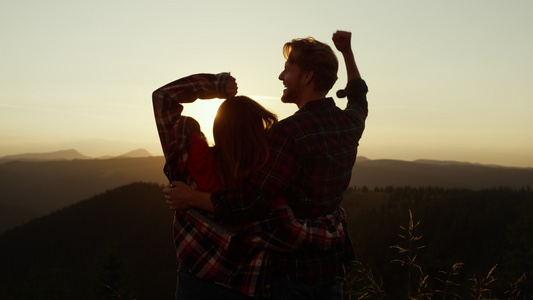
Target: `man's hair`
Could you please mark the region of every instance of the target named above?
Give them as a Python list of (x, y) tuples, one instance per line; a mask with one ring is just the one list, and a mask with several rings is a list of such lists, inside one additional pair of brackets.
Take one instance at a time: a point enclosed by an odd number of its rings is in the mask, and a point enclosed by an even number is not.
[(318, 41), (311, 37), (295, 39), (286, 43), (283, 48), (283, 53), (286, 60), (299, 66), (302, 71), (313, 71), (315, 83), (315, 91), (327, 93), (333, 86), (337, 80), (338, 64), (338, 60), (331, 47), (324, 43)]
[(214, 119), (213, 128), (215, 162), (217, 170), (217, 176), (224, 189), (238, 189), (242, 188), (252, 171), (263, 166), (269, 155), (269, 135), (271, 127), (277, 123), (277, 116), (266, 109), (255, 101), (245, 96), (237, 96), (225, 100), (220, 106)]

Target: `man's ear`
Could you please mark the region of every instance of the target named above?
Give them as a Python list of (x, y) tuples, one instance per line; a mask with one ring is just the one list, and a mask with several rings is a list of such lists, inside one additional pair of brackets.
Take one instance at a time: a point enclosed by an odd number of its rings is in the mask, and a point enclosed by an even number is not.
[(310, 70), (308, 71), (306, 71), (303, 77), (304, 81), (304, 83), (308, 85), (312, 83), (313, 83), (314, 77), (314, 71)]

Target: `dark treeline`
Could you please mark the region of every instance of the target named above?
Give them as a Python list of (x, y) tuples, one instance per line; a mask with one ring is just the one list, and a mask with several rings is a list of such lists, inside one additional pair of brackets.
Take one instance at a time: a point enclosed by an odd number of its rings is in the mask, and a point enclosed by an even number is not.
[[(471, 289), (476, 280), (481, 282), (496, 265), (489, 277), (496, 280), (488, 284), (484, 281), (479, 285), (485, 288), (486, 297), (501, 299), (531, 299), (531, 276), (515, 288), (508, 285), (533, 270), (533, 193), (529, 188), (519, 189), (498, 188), (476, 191), (460, 189), (393, 187), (387, 188), (353, 188), (347, 191), (343, 204), (347, 213), (350, 230), (360, 262), (347, 287), (354, 300), (368, 292), (366, 299), (407, 299), (408, 295), (420, 299), (460, 299), (451, 296), (443, 297), (443, 279), (455, 265), (460, 267), (452, 279), (457, 285), (449, 286), (449, 295), (456, 295), (464, 299), (476, 299)], [(172, 216), (162, 198), (161, 186), (157, 184), (136, 183), (109, 191), (18, 227), (0, 236), (0, 299), (173, 299), (177, 266), (172, 241)], [(513, 290), (525, 293), (530, 298), (512, 298), (504, 292)], [(416, 256), (408, 276), (409, 265), (402, 264), (408, 253)], [(409, 233), (419, 238), (410, 242), (399, 236), (409, 237)], [(417, 292), (424, 277), (422, 293)], [(399, 249), (410, 249), (410, 252), (399, 253)], [(411, 230), (409, 211), (414, 222)]]
[[(347, 192), (343, 203), (348, 215), (350, 229), (360, 262), (371, 270), (375, 280), (382, 283), (382, 289), (390, 299), (407, 299), (408, 292), (408, 266), (397, 261), (404, 260), (408, 252), (400, 253), (397, 248), (391, 246), (399, 245), (404, 249), (411, 250), (411, 258), (415, 259), (414, 264), (420, 267), (413, 267), (411, 274), (411, 297), (417, 294), (417, 290), (421, 278), (427, 277), (425, 284), (428, 291), (443, 291), (442, 276), (449, 273), (453, 266), (460, 266), (454, 280), (457, 285), (454, 289), (458, 297), (465, 299), (475, 299), (471, 289), (476, 279), (486, 277), (492, 268), (496, 266), (491, 275), (494, 280), (487, 289), (485, 297), (492, 297), (496, 299), (513, 299), (508, 292), (512, 291), (511, 284), (517, 282), (522, 275), (526, 273), (526, 282), (521, 283), (522, 294), (529, 290), (529, 300), (532, 296), (533, 283), (531, 277), (533, 270), (533, 193), (530, 188), (514, 189), (500, 187), (477, 191), (462, 189), (446, 189), (435, 187), (398, 187), (376, 188), (372, 191), (363, 187), (351, 189)], [(408, 237), (409, 217), (411, 211), (414, 226), (411, 234), (420, 238), (409, 245), (408, 241), (399, 236)], [(443, 299), (442, 295), (435, 293), (429, 299)]]

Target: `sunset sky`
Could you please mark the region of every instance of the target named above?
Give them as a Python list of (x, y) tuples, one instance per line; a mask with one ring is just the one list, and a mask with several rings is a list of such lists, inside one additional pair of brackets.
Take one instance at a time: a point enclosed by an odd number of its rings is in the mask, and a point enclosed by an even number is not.
[[(311, 36), (332, 45), (331, 36), (338, 29), (352, 31), (352, 44), (360, 70), (370, 89), (368, 96), (370, 113), (358, 153), (370, 159), (427, 159), (460, 161), (533, 168), (533, 0), (430, 1), (424, 0), (379, 1), (241, 0), (213, 1), (125, 0), (60, 1), (56, 0), (0, 0), (0, 156), (74, 149), (88, 156), (119, 155), (138, 148), (144, 148), (154, 155), (162, 155), (153, 116), (151, 94), (153, 90), (173, 80), (195, 73), (231, 72), (239, 84), (239, 93), (254, 98), (283, 118), (297, 110), (295, 105), (279, 103), (283, 85), (277, 78), (283, 67), (282, 45), (293, 38)], [(211, 120), (220, 101), (202, 101), (185, 107), (184, 114), (197, 117), (210, 138)], [(330, 95), (346, 84), (345, 68), (341, 59), (338, 82)], [(344, 108), (346, 100), (339, 100), (338, 105)]]

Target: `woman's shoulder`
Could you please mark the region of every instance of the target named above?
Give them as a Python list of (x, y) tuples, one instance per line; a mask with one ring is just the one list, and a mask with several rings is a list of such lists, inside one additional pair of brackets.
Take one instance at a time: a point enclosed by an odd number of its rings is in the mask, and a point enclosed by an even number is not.
[(192, 132), (191, 137), (189, 153), (189, 160), (196, 165), (204, 164), (202, 162), (212, 159), (213, 154), (212, 147), (210, 147), (205, 137), (202, 132)]
[(194, 132), (191, 136), (191, 142), (188, 160), (187, 161), (187, 167), (201, 190), (208, 191), (214, 191), (220, 188), (216, 175), (216, 165), (215, 165), (213, 148), (209, 146), (206, 137), (200, 132)]

